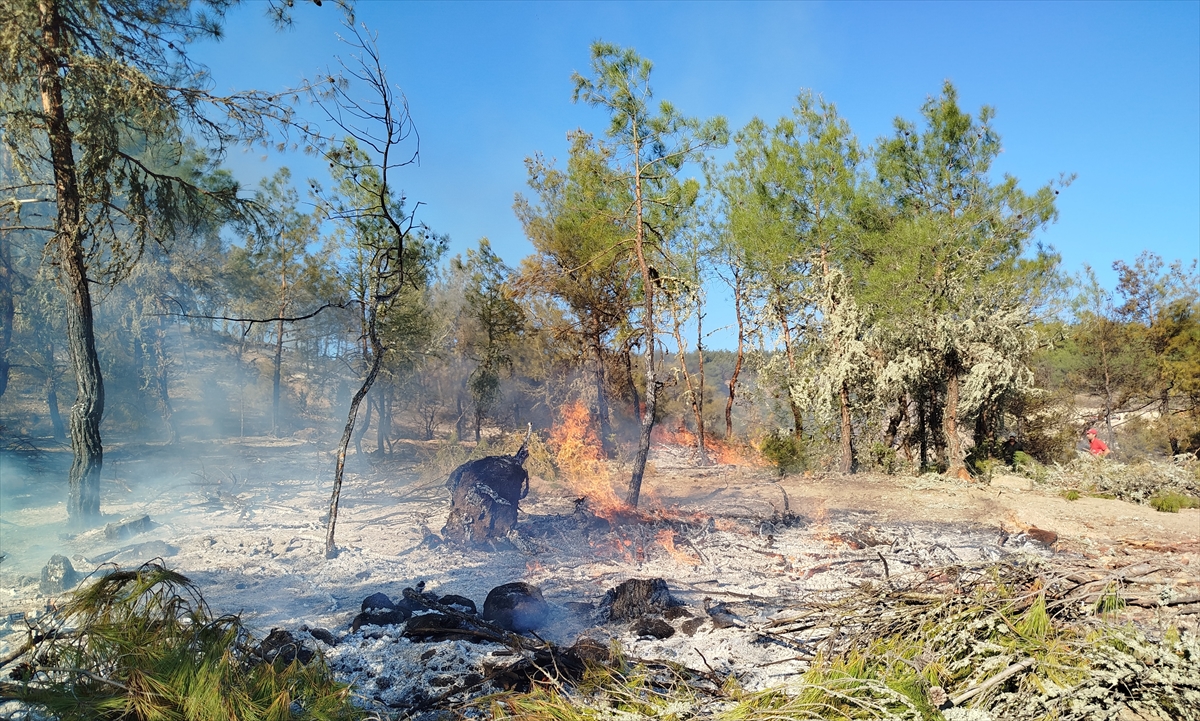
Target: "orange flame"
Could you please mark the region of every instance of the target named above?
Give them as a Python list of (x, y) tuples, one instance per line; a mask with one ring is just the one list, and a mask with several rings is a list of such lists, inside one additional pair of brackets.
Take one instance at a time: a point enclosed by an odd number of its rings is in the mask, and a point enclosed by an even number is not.
[(607, 464), (603, 458), (599, 441), (593, 428), (589, 411), (579, 400), (561, 408), (559, 422), (551, 431), (548, 444), (555, 451), (555, 461), (573, 492), (587, 498), (589, 510), (599, 516), (611, 518), (625, 508), (625, 504), (617, 497), (610, 484)]
[(656, 536), (657, 541), (668, 553), (673, 559), (682, 564), (693, 566), (698, 565), (698, 559), (687, 552), (679, 550), (675, 545), (675, 531), (668, 529), (662, 529)]
[[(767, 465), (765, 460), (750, 446), (742, 445), (706, 434), (705, 441), (705, 449), (710, 460), (722, 465), (749, 466), (760, 466)], [(675, 430), (670, 430), (661, 425), (655, 427), (652, 433), (652, 440), (657, 443), (695, 449), (698, 445), (698, 436), (681, 423)]]

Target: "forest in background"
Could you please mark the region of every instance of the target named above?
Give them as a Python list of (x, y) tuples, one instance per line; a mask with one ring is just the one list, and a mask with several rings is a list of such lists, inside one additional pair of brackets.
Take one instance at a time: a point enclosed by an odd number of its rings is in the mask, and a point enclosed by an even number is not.
[[(145, 1), (92, 5), (63, 1), (3, 4), (11, 23), (0, 40), (12, 62), (0, 71), (4, 200), (0, 233), (0, 423), (12, 448), (71, 442), (72, 515), (97, 515), (102, 438), (161, 442), (255, 435), (287, 436), (348, 422), (342, 446), (387, 454), (397, 439), (477, 441), (496, 429), (551, 428), (576, 407), (585, 407), (605, 456), (632, 461), (628, 502), (635, 504), (654, 426), (695, 443), (702, 459), (722, 446), (753, 447), (787, 469), (959, 472), (997, 454), (997, 443), (1012, 433), (1032, 457), (1047, 463), (1072, 456), (1084, 428), (1097, 426), (1119, 459), (1200, 451), (1200, 307), (1196, 261), (1163, 259), (1149, 250), (1114, 265), (1120, 283), (1104, 289), (1089, 268), (1072, 278), (1039, 239), (1071, 177), (1030, 188), (992, 169), (1002, 146), (991, 107), (968, 113), (949, 82), (874, 144), (864, 145), (829, 101), (805, 90), (787, 118), (756, 120), (732, 133), (722, 118), (696, 119), (651, 95), (650, 64), (630, 49), (596, 43), (589, 73), (574, 76), (575, 101), (612, 122), (603, 137), (574, 130), (568, 157), (557, 161), (529, 150), (529, 188), (513, 204), (534, 252), (512, 269), (482, 239), (465, 254), (447, 258), (447, 238), (420, 223), (419, 188), (407, 199), (399, 189), (417, 150), (408, 108), (378, 61), (371, 33), (350, 31), (357, 55), (341, 77), (320, 78), (293, 93), (216, 96), (183, 49), (199, 28), (213, 30), (186, 4)], [(283, 169), (254, 189), (241, 188), (219, 161), (229, 146), (289, 142), (329, 160), (330, 177), (301, 181)], [(720, 287), (733, 299), (737, 348), (709, 348), (711, 304)], [(715, 150), (732, 147), (732, 160), (718, 162)]]

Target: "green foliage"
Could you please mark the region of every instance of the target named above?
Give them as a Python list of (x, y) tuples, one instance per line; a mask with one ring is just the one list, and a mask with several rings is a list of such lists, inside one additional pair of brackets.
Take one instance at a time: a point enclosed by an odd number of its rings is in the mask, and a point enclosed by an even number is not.
[(876, 442), (871, 445), (868, 455), (870, 467), (888, 475), (893, 475), (901, 468), (902, 464), (895, 448), (887, 446), (880, 442)]
[(1149, 499), (1149, 504), (1158, 511), (1163, 512), (1178, 513), (1181, 509), (1196, 508), (1200, 508), (1200, 498), (1169, 491), (1154, 496)]
[(1069, 501), (1075, 501), (1082, 497), (1080, 492), (1075, 489), (1067, 489), (1060, 492), (1060, 496)]
[(43, 709), (64, 721), (104, 719), (135, 721), (178, 719), (182, 721), (226, 721), (238, 719), (337, 721), (362, 718), (362, 713), (351, 704), (349, 689), (335, 681), (319, 657), (308, 664), (264, 661), (255, 654), (255, 639), (236, 616), (213, 617), (197, 588), (186, 577), (153, 563), (132, 571), (115, 571), (76, 591), (43, 628), (22, 669), (23, 682), (6, 686), (6, 693)]
[(778, 431), (764, 437), (759, 444), (759, 451), (763, 457), (776, 466), (780, 475), (800, 472), (806, 469), (808, 464), (808, 456), (806, 444), (802, 440), (785, 431)]

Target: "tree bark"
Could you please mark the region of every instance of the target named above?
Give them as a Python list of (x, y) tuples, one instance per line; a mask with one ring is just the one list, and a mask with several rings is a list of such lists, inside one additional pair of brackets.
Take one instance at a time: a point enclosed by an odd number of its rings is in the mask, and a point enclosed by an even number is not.
[(949, 365), (949, 376), (947, 381), (946, 402), (943, 411), (943, 431), (947, 447), (947, 475), (955, 475), (965, 469), (961, 445), (958, 435), (958, 414), (960, 383), (958, 364), (954, 362)]
[(788, 380), (787, 395), (794, 422), (793, 437), (801, 440), (803, 432), (803, 413), (801, 408), (794, 398), (791, 391), (791, 382), (795, 369), (795, 358), (791, 338), (791, 330), (784, 314), (780, 310), (779, 319), (782, 330), (786, 356), (788, 363)]
[(588, 340), (592, 350), (595, 367), (596, 402), (601, 449), (605, 458), (611, 458), (615, 457), (610, 419), (610, 405), (608, 399), (606, 387), (605, 367), (599, 321), (593, 317), (592, 323), (593, 327)]
[(45, 386), (46, 401), (49, 415), (52, 426), (54, 440), (60, 443), (66, 441), (66, 433), (64, 424), (60, 413), (55, 380), (52, 369), (51, 373), (47, 375)]
[(280, 425), (281, 368), (283, 344), (284, 324), (282, 317), (286, 309), (286, 305), (280, 308), (280, 318), (277, 328), (277, 336), (273, 364), (272, 405), (272, 429), (270, 434), (274, 437), (278, 437)]
[(841, 410), (841, 446), (842, 456), (840, 469), (842, 473), (854, 473), (856, 469), (854, 460), (855, 456), (853, 443), (848, 384), (843, 380), (840, 389), (839, 397)]
[(62, 18), (55, 0), (40, 0), (42, 47), (38, 59), (42, 109), (46, 118), (48, 142), (55, 180), (56, 194), (55, 244), (58, 257), (60, 279), (66, 290), (67, 344), (77, 383), (77, 396), (71, 410), (69, 425), (74, 458), (69, 472), (68, 519), (77, 526), (95, 523), (100, 517), (99, 479), (103, 463), (103, 452), (100, 427), (104, 406), (104, 386), (94, 338), (93, 311), (83, 246), (84, 242), (83, 212), (73, 152), (73, 134), (66, 118), (60, 71), (65, 64), (61, 42)]
[(15, 313), (13, 279), (8, 234), (0, 232), (0, 398), (4, 395), (8, 384), (10, 373), (10, 364), (8, 358), (12, 335)]
[(167, 444), (175, 444), (178, 439), (178, 429), (173, 416), (173, 409), (169, 394), (169, 381), (164, 341), (167, 332), (161, 315), (154, 342), (155, 370), (155, 381), (161, 413), (167, 430)]
[(744, 362), (745, 321), (742, 308), (741, 287), (741, 271), (733, 267), (735, 314), (738, 329), (736, 359), (734, 368), (728, 384), (728, 396), (725, 411), (726, 432), (725, 434), (726, 440), (731, 440), (733, 435), (732, 412), (737, 388), (738, 378)]
[(654, 300), (656, 278), (652, 277), (645, 253), (645, 240), (640, 135), (640, 131), (635, 120), (632, 127), (632, 155), (634, 163), (634, 199), (636, 224), (634, 242), (635, 253), (643, 283), (643, 321), (645, 348), (646, 388), (645, 407), (642, 414), (638, 450), (634, 460), (626, 501), (633, 508), (637, 508), (655, 417), (659, 386), (656, 373), (655, 352), (656, 337), (655, 333)]
[(376, 332), (374, 312), (373, 308), (367, 330), (374, 353), (369, 370), (361, 385), (352, 398), (347, 420), (336, 458), (334, 486), (327, 516), (327, 533), (325, 549), (326, 558), (336, 558), (335, 531), (346, 456), (352, 435), (359, 406), (370, 390), (380, 370), (384, 353), (384, 348)]

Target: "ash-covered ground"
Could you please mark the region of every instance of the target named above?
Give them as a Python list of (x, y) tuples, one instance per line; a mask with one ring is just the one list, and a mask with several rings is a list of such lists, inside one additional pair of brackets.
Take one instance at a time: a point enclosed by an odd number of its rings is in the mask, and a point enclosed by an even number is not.
[[(365, 704), (404, 712), (496, 689), (480, 680), (512, 654), (500, 644), (453, 640), (420, 643), (402, 637), (403, 626), (366, 626), (350, 634), (350, 625), (364, 598), (378, 592), (399, 600), (404, 589), (422, 583), (427, 592), (465, 596), (481, 608), (490, 588), (518, 580), (539, 586), (551, 610), (539, 637), (565, 647), (586, 636), (606, 645), (615, 639), (630, 657), (671, 662), (720, 675), (733, 674), (750, 690), (778, 684), (805, 668), (807, 654), (762, 632), (773, 620), (866, 583), (902, 584), (949, 565), (988, 562), (1016, 554), (1047, 559), (1056, 553), (1106, 558), (1130, 553), (1109, 537), (1046, 539), (999, 499), (1024, 493), (1027, 507), (1047, 506), (1021, 489), (988, 489), (953, 480), (909, 479), (906, 492), (870, 502), (829, 504), (803, 487), (840, 482), (835, 478), (778, 480), (768, 470), (727, 466), (696, 467), (687, 449), (663, 445), (655, 450), (640, 515), (609, 519), (565, 485), (532, 478), (530, 495), (522, 502), (517, 537), (494, 550), (467, 549), (437, 542), (449, 505), (443, 478), (422, 479), (416, 462), (371, 464), (353, 457), (344, 487), (337, 533), (339, 556), (324, 558), (325, 514), (330, 499), (331, 458), (310, 442), (260, 439), (199, 446), (185, 463), (176, 447), (115, 448), (106, 458), (103, 508), (111, 521), (149, 515), (153, 527), (129, 538), (106, 538), (104, 527), (68, 535), (60, 480), (24, 474), (5, 460), (0, 607), (8, 619), (0, 628), (0, 655), (22, 638), (22, 614), (41, 612), (57, 598), (40, 593), (40, 569), (54, 553), (65, 555), (81, 575), (158, 558), (196, 582), (215, 613), (238, 613), (264, 636), (271, 629), (327, 629), (337, 644), (312, 640), (342, 679), (354, 683)], [(666, 639), (639, 634), (628, 621), (609, 622), (598, 606), (606, 591), (631, 578), (662, 578), (683, 610), (670, 620), (674, 632)], [(1161, 543), (1175, 543), (1168, 580), (1183, 593), (1196, 591), (1196, 537), (1188, 537), (1189, 515), (1158, 526)], [(922, 514), (906, 513), (914, 492), (940, 498)], [(969, 502), (993, 510), (993, 515), (954, 513)]]

